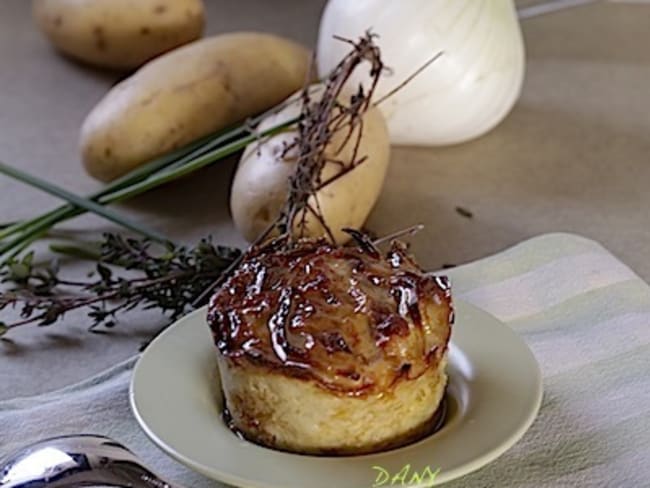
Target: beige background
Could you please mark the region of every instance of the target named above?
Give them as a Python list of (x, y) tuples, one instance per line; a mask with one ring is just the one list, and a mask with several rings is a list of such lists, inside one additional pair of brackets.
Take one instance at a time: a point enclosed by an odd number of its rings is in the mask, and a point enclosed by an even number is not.
[[(483, 257), (532, 236), (547, 232), (568, 231), (591, 237), (603, 243), (644, 278), (650, 278), (650, 262), (648, 258), (650, 191), (650, 4), (607, 3), (594, 5), (527, 20), (522, 25), (527, 48), (527, 74), (522, 97), (512, 113), (495, 131), (473, 142), (446, 148), (395, 148), (386, 187), (368, 225), (374, 232), (385, 233), (415, 222), (424, 222), (427, 228), (412, 241), (417, 255), (426, 267), (436, 268), (447, 262), (458, 264)], [(99, 186), (82, 171), (76, 146), (80, 121), (119, 77), (80, 66), (59, 56), (32, 26), (28, 0), (0, 0), (0, 160), (35, 173), (75, 192), (89, 193)], [(0, 343), (0, 399), (49, 390), (85, 377), (135, 353), (138, 344), (162, 323), (158, 317), (136, 315), (108, 337), (87, 334), (85, 318), (74, 315), (47, 331), (33, 328), (16, 333), (14, 344)], [(220, 244), (244, 245), (229, 220), (227, 202), (234, 161), (220, 163), (205, 172), (131, 202), (120, 209), (178, 239), (190, 242), (210, 232)], [(275, 0), (208, 0), (208, 33), (240, 29), (260, 29), (278, 32), (312, 45), (316, 37), (318, 20), (323, 1)], [(55, 205), (54, 199), (0, 176), (0, 222), (32, 216)], [(94, 217), (84, 217), (65, 226), (88, 234), (112, 227)], [(467, 220), (454, 211), (457, 205), (470, 209), (475, 217)]]

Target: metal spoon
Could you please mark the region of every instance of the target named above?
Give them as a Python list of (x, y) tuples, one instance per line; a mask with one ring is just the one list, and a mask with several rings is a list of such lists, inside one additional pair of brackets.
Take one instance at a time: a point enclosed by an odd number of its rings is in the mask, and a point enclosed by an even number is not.
[(148, 488), (183, 488), (163, 480), (141, 464), (140, 460), (124, 446), (107, 437), (91, 435), (72, 435), (43, 440), (24, 449), (12, 456), (6, 464), (0, 468), (0, 488), (46, 488), (103, 487)]

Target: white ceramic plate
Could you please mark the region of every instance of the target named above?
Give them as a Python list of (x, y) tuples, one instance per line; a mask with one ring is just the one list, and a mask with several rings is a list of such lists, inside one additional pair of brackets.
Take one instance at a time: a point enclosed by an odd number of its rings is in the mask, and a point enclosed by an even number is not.
[(406, 447), (382, 453), (350, 457), (322, 457), (298, 455), (273, 450), (239, 439), (224, 424), (220, 416), (222, 401), (216, 366), (216, 348), (205, 320), (206, 310), (201, 309), (181, 319), (162, 334), (148, 347), (135, 367), (130, 393), (132, 409), (142, 428), (157, 445), (178, 461), (211, 478), (246, 488), (365, 488), (381, 482), (379, 466), (393, 477), (408, 464), (412, 467), (406, 480), (409, 487), (431, 486), (428, 476), (420, 483), (409, 483), (414, 472), (421, 473), (428, 466), (431, 471), (440, 470), (435, 479), (436, 485), (475, 471), (500, 456), (520, 439), (536, 417), (542, 398), (541, 373), (534, 357), (524, 342), (508, 327), (484, 312), (458, 300), (449, 357), (451, 409), (445, 426), (434, 435)]

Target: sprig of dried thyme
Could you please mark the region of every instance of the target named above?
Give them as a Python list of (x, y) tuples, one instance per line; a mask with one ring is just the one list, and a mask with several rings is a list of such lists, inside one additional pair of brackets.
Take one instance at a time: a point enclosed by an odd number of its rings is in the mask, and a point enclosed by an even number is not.
[(136, 308), (157, 309), (173, 320), (188, 312), (192, 303), (239, 255), (239, 250), (214, 245), (209, 239), (204, 239), (196, 247), (178, 247), (171, 244), (161, 246), (144, 239), (127, 238), (116, 234), (106, 234), (94, 272), (85, 280), (69, 280), (63, 277), (56, 261), (45, 267), (34, 265), (33, 252), (13, 261), (0, 272), (2, 282), (13, 285), (0, 296), (0, 311), (12, 308), (19, 309), (21, 318), (11, 323), (0, 323), (0, 335), (18, 327), (34, 323), (43, 326), (51, 325), (73, 310), (87, 307), (91, 321), (90, 330), (97, 331), (100, 326), (111, 328), (116, 324), (118, 313), (127, 312)]

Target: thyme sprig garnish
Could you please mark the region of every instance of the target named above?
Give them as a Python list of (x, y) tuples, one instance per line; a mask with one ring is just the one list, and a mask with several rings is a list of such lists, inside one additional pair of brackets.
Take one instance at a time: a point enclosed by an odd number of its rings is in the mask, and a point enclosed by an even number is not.
[[(289, 178), (289, 192), (284, 208), (273, 227), (277, 229), (289, 248), (295, 241), (307, 235), (308, 217), (312, 216), (319, 222), (330, 241), (335, 242), (333, 234), (323, 215), (318, 198), (318, 193), (365, 162), (366, 156), (357, 154), (363, 131), (363, 115), (370, 108), (375, 89), (385, 69), (378, 46), (374, 42), (376, 35), (367, 33), (356, 41), (338, 38), (352, 46), (351, 51), (344, 57), (323, 82), (323, 92), (315, 99), (307, 86), (302, 92), (302, 106), (297, 136), (294, 142), (285, 148), (285, 155), (291, 154), (297, 161), (295, 172)], [(348, 81), (354, 72), (365, 63), (369, 64), (370, 87), (366, 90), (361, 84), (352, 96), (343, 96)], [(346, 145), (353, 143), (353, 151), (349, 161), (342, 161), (338, 156)], [(339, 132), (345, 133), (342, 143), (331, 152), (329, 147), (334, 135)], [(333, 175), (323, 180), (324, 168), (330, 164), (337, 168)], [(263, 234), (260, 239), (267, 238)]]
[(55, 323), (72, 310), (86, 308), (91, 321), (90, 330), (97, 331), (99, 327), (114, 327), (119, 313), (135, 309), (157, 309), (173, 320), (188, 312), (192, 303), (239, 255), (239, 250), (215, 245), (207, 238), (194, 247), (176, 246), (170, 243), (160, 246), (146, 239), (127, 238), (117, 234), (106, 234), (101, 249), (101, 255), (92, 274), (85, 279), (68, 279), (63, 276), (56, 261), (46, 266), (34, 265), (32, 252), (19, 259), (14, 258), (0, 273), (3, 282), (14, 284), (11, 288), (0, 296), (0, 311), (17, 307), (21, 318), (11, 323), (0, 322), (0, 335), (18, 327), (30, 324), (45, 326)]

